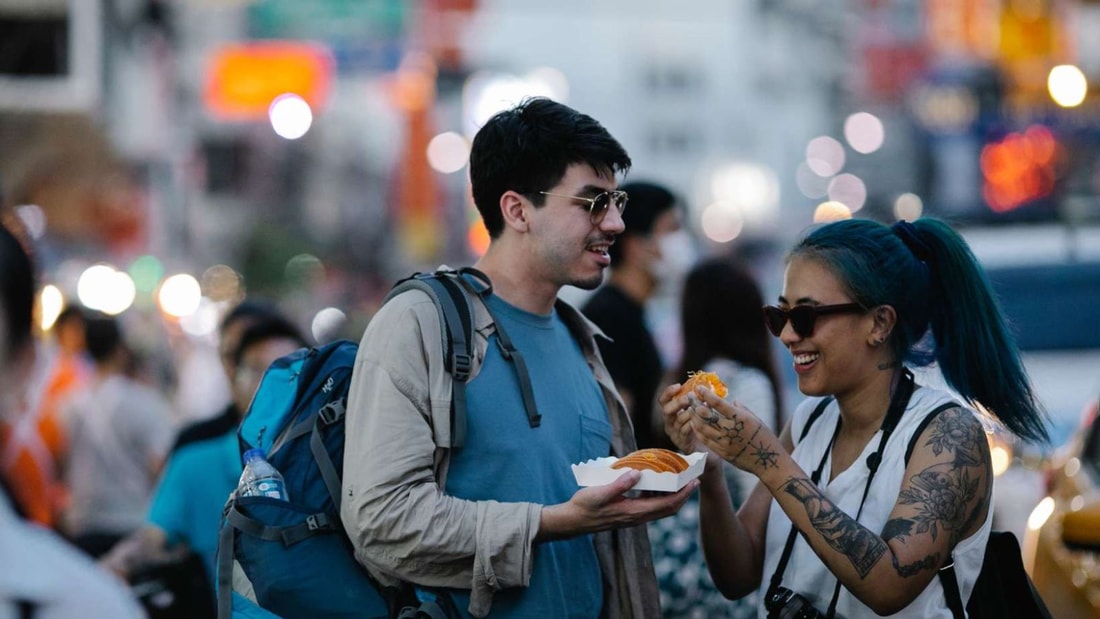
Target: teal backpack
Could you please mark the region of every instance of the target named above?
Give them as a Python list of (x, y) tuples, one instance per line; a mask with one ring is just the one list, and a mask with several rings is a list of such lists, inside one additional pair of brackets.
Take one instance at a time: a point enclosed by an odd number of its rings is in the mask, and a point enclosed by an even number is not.
[[(240, 453), (259, 447), (284, 478), (289, 501), (260, 496), (230, 497), (224, 509), (220, 529), (217, 572), (218, 616), (223, 619), (315, 618), (436, 617), (457, 616), (448, 597), (408, 585), (400, 588), (383, 587), (356, 561), (351, 543), (339, 518), (347, 394), (358, 345), (347, 339), (317, 347), (304, 348), (273, 362), (264, 375), (238, 431)], [(416, 274), (395, 284), (386, 300), (411, 289), (423, 290), (432, 298), (442, 318), (445, 368), (452, 378), (452, 449), (461, 448), (465, 437), (465, 383), (471, 378), (474, 313), (472, 297), (492, 292), (486, 276), (470, 268), (459, 270)], [(516, 368), (524, 392), (530, 393), (530, 381), (523, 358), (497, 324), (497, 338)], [(234, 589), (234, 570), (246, 577), (254, 593), (249, 597)]]

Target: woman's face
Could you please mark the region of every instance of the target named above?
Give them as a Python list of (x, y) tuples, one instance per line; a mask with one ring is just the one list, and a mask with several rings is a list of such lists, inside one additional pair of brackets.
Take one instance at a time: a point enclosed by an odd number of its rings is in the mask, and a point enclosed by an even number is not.
[[(839, 395), (857, 387), (874, 372), (876, 362), (867, 343), (874, 325), (869, 313), (858, 311), (849, 313), (825, 314), (817, 317), (810, 337), (799, 336), (788, 321), (780, 335), (781, 342), (791, 352), (800, 390), (805, 395)], [(845, 304), (854, 302), (837, 277), (819, 261), (797, 256), (789, 263), (785, 273), (783, 291), (779, 299), (779, 308), (788, 309), (801, 305), (820, 306)]]

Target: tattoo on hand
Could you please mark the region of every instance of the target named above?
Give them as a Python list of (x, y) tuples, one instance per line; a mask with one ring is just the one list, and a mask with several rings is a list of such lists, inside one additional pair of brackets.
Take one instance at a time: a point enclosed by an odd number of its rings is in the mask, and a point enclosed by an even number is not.
[(811, 524), (825, 540), (830, 547), (846, 556), (859, 574), (861, 578), (865, 578), (872, 568), (888, 550), (884, 542), (841, 510), (825, 497), (819, 488), (806, 479), (792, 479), (785, 484), (784, 491), (798, 499), (804, 505)]
[[(745, 425), (744, 421), (740, 419), (734, 419), (732, 426), (728, 425), (723, 425), (722, 428), (725, 433), (725, 439), (729, 441), (732, 446), (736, 442), (742, 442), (742, 435)], [(755, 432), (753, 437), (755, 437)]]

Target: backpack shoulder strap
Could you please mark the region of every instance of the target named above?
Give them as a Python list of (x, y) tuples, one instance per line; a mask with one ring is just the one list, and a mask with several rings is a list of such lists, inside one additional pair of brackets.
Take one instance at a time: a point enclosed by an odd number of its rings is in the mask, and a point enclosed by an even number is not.
[(832, 396), (828, 396), (820, 401), (807, 419), (806, 424), (803, 428), (798, 440), (800, 442), (805, 439), (814, 423), (823, 413), (828, 406), (834, 399)]
[(457, 272), (440, 270), (432, 273), (418, 273), (397, 283), (387, 296), (387, 300), (410, 289), (419, 289), (428, 294), (437, 308), (443, 330), (444, 363), (445, 369), (452, 379), (451, 434), (451, 447), (456, 448), (464, 446), (466, 431), (466, 411), (465, 386), (470, 377), (473, 361), (472, 346), (474, 309), (465, 287), (459, 283), (460, 277)]
[(930, 423), (944, 411), (953, 408), (961, 406), (954, 401), (950, 401), (939, 406), (926, 415), (919, 424), (910, 438), (905, 455), (904, 461), (907, 466), (916, 447), (917, 441)]

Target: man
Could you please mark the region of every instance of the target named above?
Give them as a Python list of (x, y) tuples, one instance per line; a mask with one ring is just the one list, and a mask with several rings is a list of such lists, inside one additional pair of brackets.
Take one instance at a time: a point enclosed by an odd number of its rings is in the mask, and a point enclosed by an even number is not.
[(629, 471), (612, 484), (578, 490), (569, 465), (600, 456), (623, 455), (635, 448), (630, 420), (596, 349), (593, 326), (576, 309), (555, 302), (562, 285), (596, 288), (609, 261), (608, 249), (621, 231), (626, 195), (616, 191), (616, 175), (629, 169), (630, 157), (598, 122), (561, 104), (540, 97), (490, 118), (474, 139), (469, 162), (473, 196), (492, 242), (476, 266), (493, 284), (484, 301), (526, 361), (541, 422), (537, 425), (526, 414), (513, 364), (503, 358), (486, 306), (476, 305), (473, 374), (466, 389), (467, 429), (465, 446), (450, 453), (450, 380), (443, 371), (438, 312), (427, 295), (411, 291), (388, 302), (372, 319), (362, 339), (350, 389), (346, 425), (342, 517), (358, 558), (384, 583), (404, 580), (448, 593), (464, 616), (591, 617), (659, 617), (659, 602), (645, 527), (635, 526), (676, 512), (695, 487), (694, 481), (679, 492), (636, 498), (623, 496), (639, 480), (638, 471)]
[(127, 376), (125, 372), (130, 357), (119, 324), (114, 317), (99, 315), (88, 318), (85, 329), (86, 345), (94, 365), (94, 374), (85, 391), (75, 395), (65, 408), (71, 445), (66, 477), (71, 494), (71, 502), (65, 516), (67, 530), (76, 545), (94, 557), (99, 557), (121, 539), (141, 526), (154, 485), (175, 433), (170, 406), (161, 394)]
[(201, 438), (193, 437), (172, 452), (156, 490), (148, 513), (146, 526), (117, 545), (103, 560), (103, 564), (125, 578), (131, 577), (142, 567), (183, 546), (199, 554), (212, 587), (221, 511), (230, 493), (236, 488), (242, 469), (236, 429), (264, 373), (273, 361), (306, 345), (297, 327), (278, 314), (267, 314), (262, 317), (253, 317), (250, 325), (233, 337), (237, 348), (226, 352), (235, 401), (244, 403), (242, 408), (233, 408), (232, 424), (217, 435)]
[(674, 196), (666, 187), (646, 182), (632, 182), (621, 187), (630, 197), (630, 206), (623, 214), (625, 229), (610, 249), (612, 265), (608, 282), (591, 297), (582, 309), (586, 316), (596, 324), (609, 339), (598, 339), (601, 354), (632, 418), (638, 445), (643, 448), (656, 447), (671, 448), (671, 443), (655, 419), (655, 394), (665, 369), (659, 352), (646, 321), (645, 304), (657, 291), (662, 283), (662, 276), (673, 276), (662, 269), (672, 256), (665, 256), (665, 241), (682, 232), (679, 210)]

